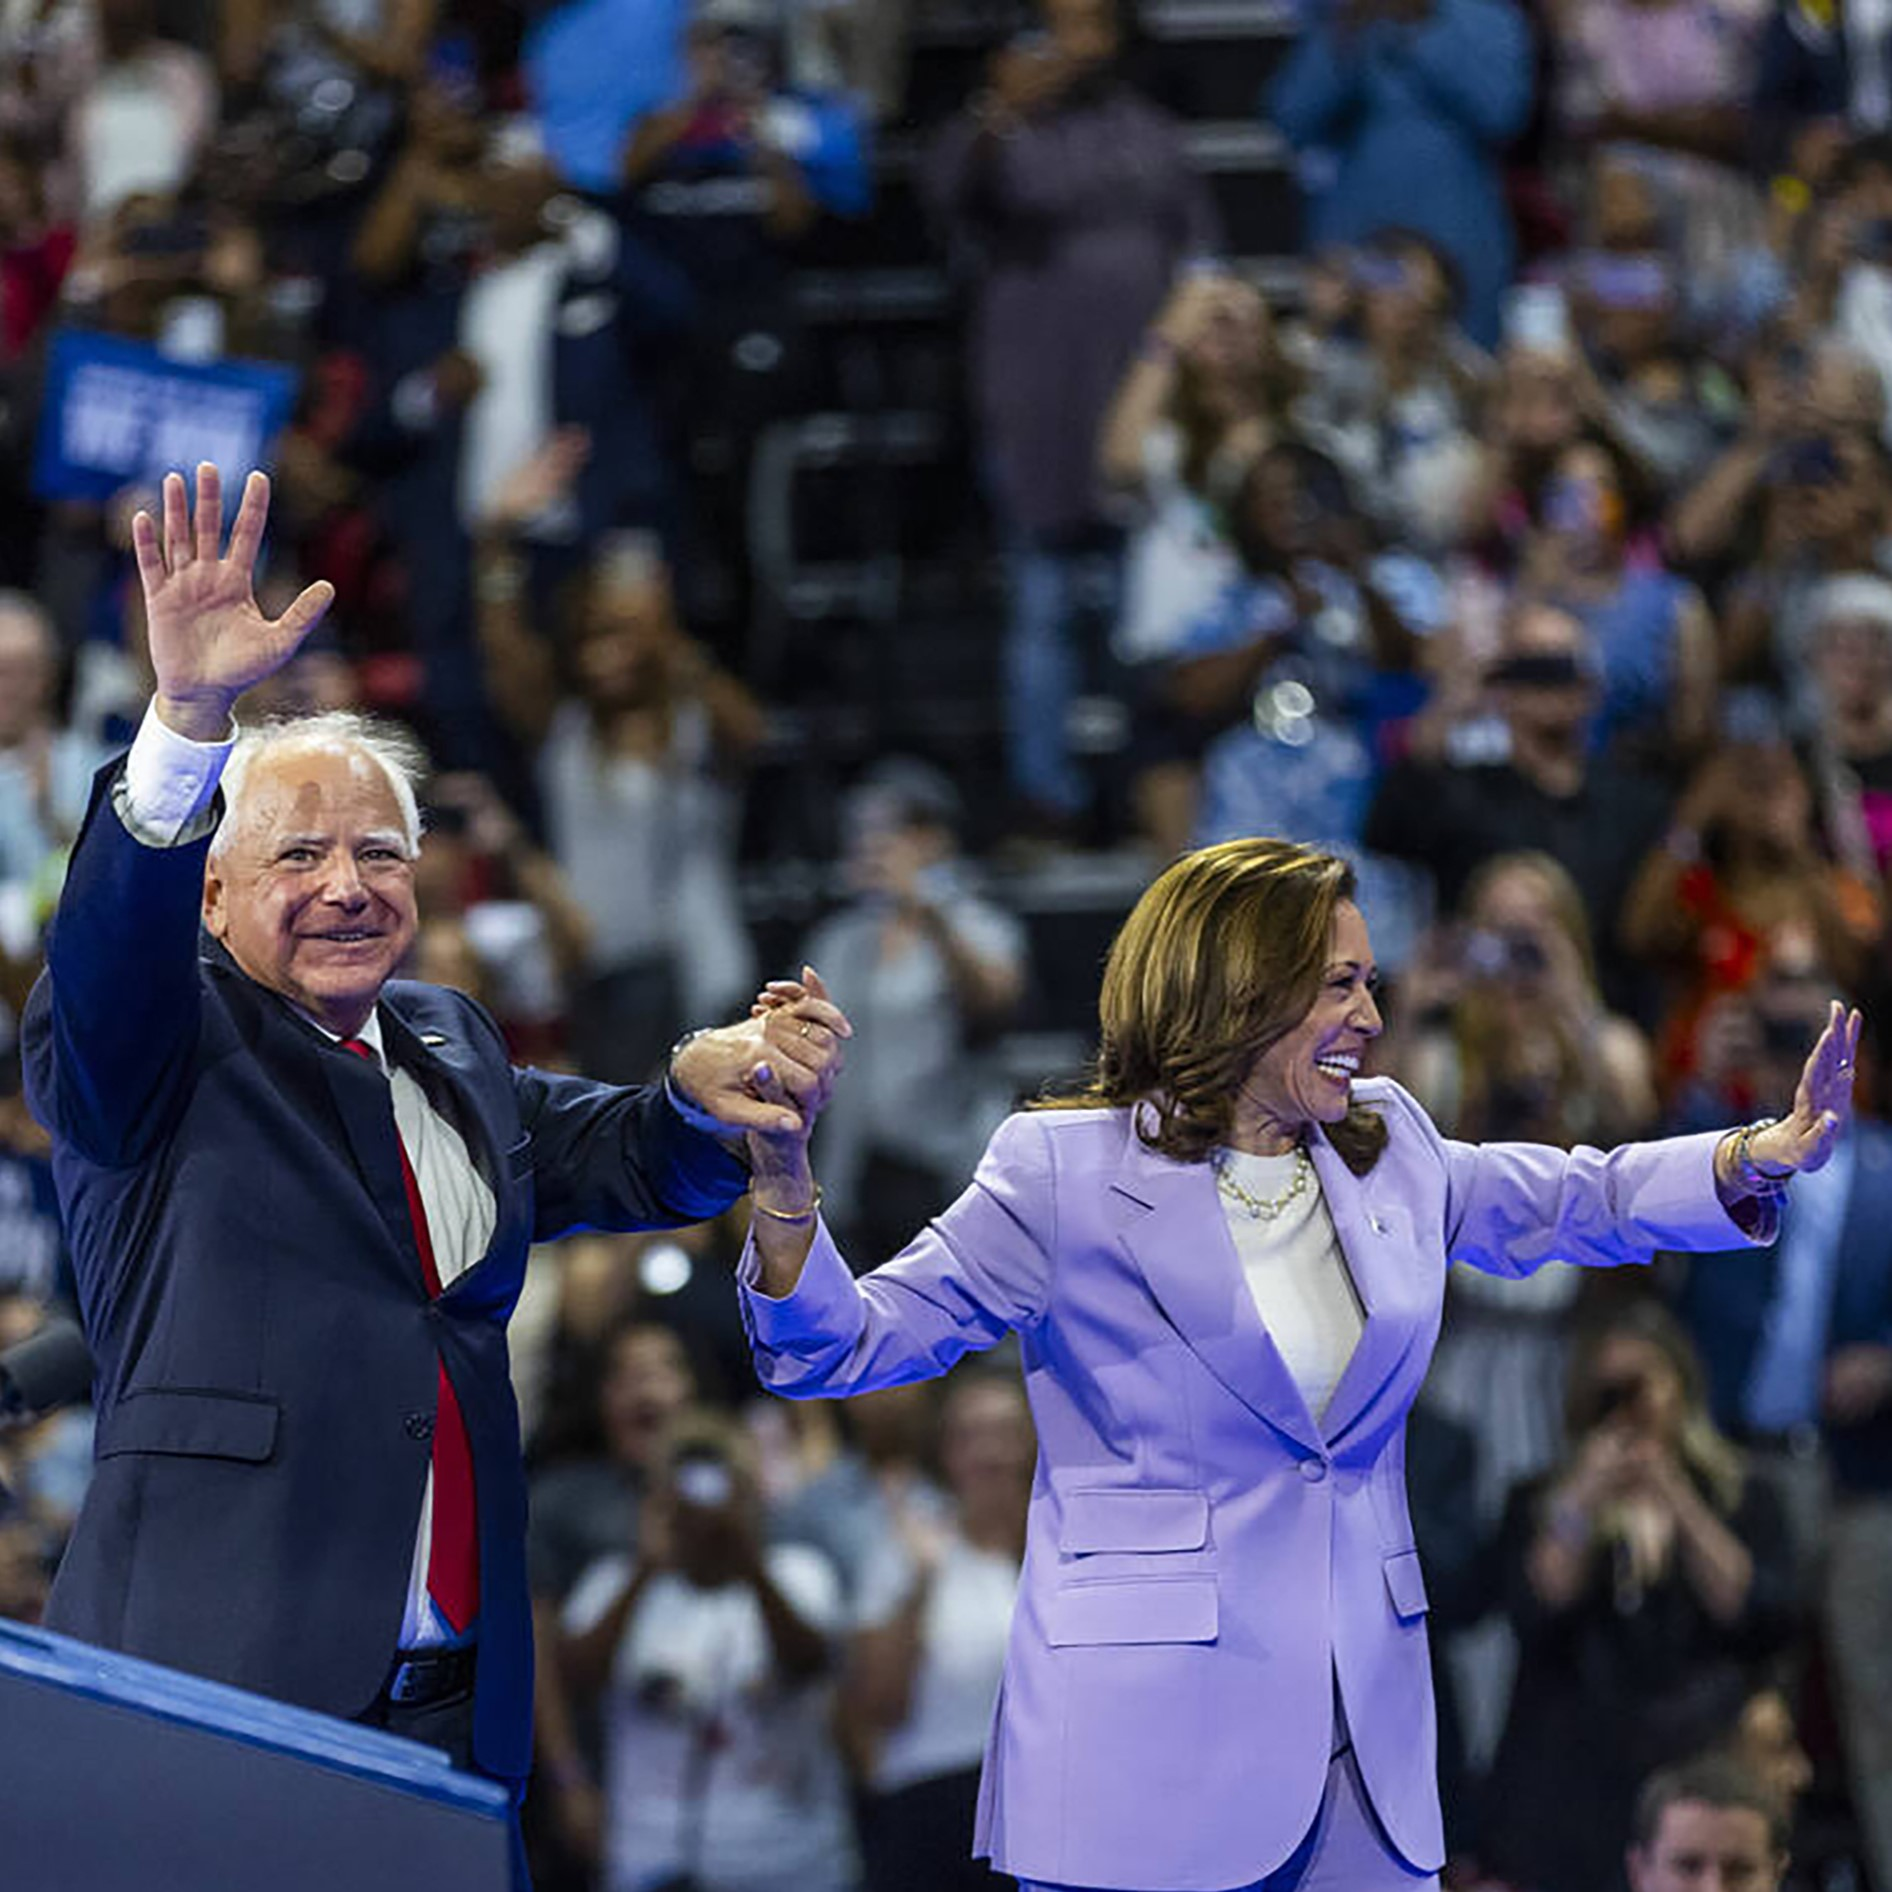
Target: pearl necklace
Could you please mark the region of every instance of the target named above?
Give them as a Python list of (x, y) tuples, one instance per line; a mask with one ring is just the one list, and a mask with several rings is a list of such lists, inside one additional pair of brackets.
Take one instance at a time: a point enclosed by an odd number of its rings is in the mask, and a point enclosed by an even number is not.
[(1291, 1204), (1305, 1193), (1313, 1179), (1313, 1170), (1304, 1145), (1296, 1145), (1293, 1175), (1286, 1188), (1274, 1197), (1264, 1198), (1256, 1195), (1231, 1174), (1228, 1167), (1229, 1151), (1219, 1149), (1211, 1159), (1220, 1192), (1238, 1206), (1253, 1220), (1273, 1221), (1283, 1214)]

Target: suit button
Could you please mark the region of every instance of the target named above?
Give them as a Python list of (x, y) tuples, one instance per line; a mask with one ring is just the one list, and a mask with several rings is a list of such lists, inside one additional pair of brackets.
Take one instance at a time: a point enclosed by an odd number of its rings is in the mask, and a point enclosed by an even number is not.
[(1328, 1468), (1326, 1462), (1319, 1458), (1307, 1458), (1300, 1462), (1300, 1473), (1304, 1480), (1312, 1485), (1325, 1481)]
[(433, 1415), (419, 1411), (407, 1413), (403, 1421), (404, 1431), (408, 1437), (417, 1441), (430, 1441), (434, 1435), (435, 1420)]

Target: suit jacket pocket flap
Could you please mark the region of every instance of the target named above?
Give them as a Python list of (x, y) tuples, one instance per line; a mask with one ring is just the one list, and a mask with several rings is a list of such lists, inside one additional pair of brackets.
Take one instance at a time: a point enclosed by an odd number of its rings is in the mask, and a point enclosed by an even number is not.
[(1070, 1491), (1064, 1502), (1060, 1546), (1066, 1552), (1081, 1553), (1200, 1550), (1207, 1542), (1208, 1506), (1205, 1494), (1192, 1490), (1119, 1488)]
[(1200, 1643), (1214, 1642), (1218, 1633), (1218, 1599), (1215, 1579), (1206, 1577), (1074, 1584), (1052, 1593), (1047, 1612), (1047, 1638), (1053, 1646), (1119, 1644)]
[(1425, 1614), (1429, 1608), (1419, 1555), (1415, 1549), (1387, 1554), (1383, 1560), (1386, 1585), (1395, 1611), (1401, 1620), (1410, 1620)]
[(148, 1389), (127, 1394), (109, 1413), (100, 1426), (98, 1456), (105, 1457), (130, 1451), (225, 1458), (258, 1463), (268, 1460), (274, 1449), (280, 1408), (275, 1398), (211, 1391)]

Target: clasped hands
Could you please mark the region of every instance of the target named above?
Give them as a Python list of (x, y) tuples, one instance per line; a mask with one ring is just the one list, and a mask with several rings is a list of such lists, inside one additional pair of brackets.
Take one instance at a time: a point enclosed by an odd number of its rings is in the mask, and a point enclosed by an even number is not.
[(804, 1148), (844, 1063), (844, 1048), (854, 1029), (812, 967), (803, 967), (801, 979), (770, 981), (758, 995), (745, 1021), (695, 1034), (674, 1054), (669, 1077), (690, 1102), (738, 1134), (764, 1139), (779, 1151)]

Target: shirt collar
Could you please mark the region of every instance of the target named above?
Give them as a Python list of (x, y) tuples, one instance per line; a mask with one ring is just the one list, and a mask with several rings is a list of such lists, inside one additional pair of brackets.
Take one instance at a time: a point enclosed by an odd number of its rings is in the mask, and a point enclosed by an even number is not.
[[(372, 1050), (376, 1063), (386, 1076), (389, 1068), (378, 1005), (352, 1036), (357, 1041), (366, 1045)], [(291, 1007), (331, 1044), (341, 1044), (344, 1035), (334, 1031), (298, 1007)]]

